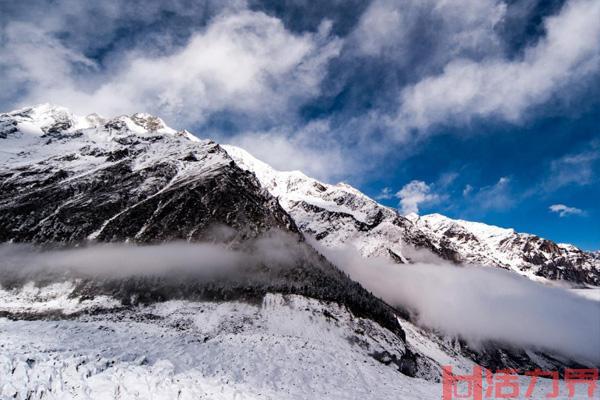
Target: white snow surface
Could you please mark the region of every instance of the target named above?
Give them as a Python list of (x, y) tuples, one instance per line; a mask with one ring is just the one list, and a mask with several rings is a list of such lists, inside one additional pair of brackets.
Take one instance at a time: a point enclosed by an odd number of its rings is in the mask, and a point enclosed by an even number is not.
[[(118, 309), (80, 315), (74, 319), (18, 321), (0, 317), (0, 399), (246, 399), (341, 399), (441, 399), (442, 387), (439, 381), (408, 377), (398, 372), (394, 364), (386, 365), (371, 356), (372, 352), (387, 350), (396, 354), (404, 348), (397, 337), (370, 321), (354, 317), (340, 306), (302, 297), (269, 294), (260, 305), (237, 302), (218, 303), (174, 301), (126, 310)], [(455, 365), (455, 373), (468, 373), (472, 363), (451, 358), (418, 332), (417, 328), (403, 321), (407, 329), (408, 343), (439, 362)], [(536, 398), (541, 398), (551, 389), (551, 382), (542, 379), (536, 390)], [(2, 308), (17, 311), (22, 306), (3, 304)], [(528, 377), (519, 377), (523, 389), (528, 383)]]
[[(3, 115), (16, 122), (18, 131), (2, 140), (2, 149), (0, 149), (0, 163), (11, 167), (45, 161), (50, 157), (76, 152), (86, 145), (92, 145), (101, 146), (107, 150), (116, 149), (120, 147), (113, 139), (127, 135), (152, 136), (167, 136), (183, 139), (183, 143), (189, 142), (202, 144), (215, 143), (207, 140), (202, 141), (187, 131), (177, 131), (167, 126), (160, 118), (144, 113), (137, 113), (130, 116), (120, 116), (109, 120), (94, 114), (86, 116), (78, 116), (73, 114), (65, 108), (48, 104), (43, 104), (33, 107), (28, 107), (10, 112)], [(44, 136), (50, 128), (61, 123), (66, 124), (68, 128), (59, 130), (61, 134), (71, 135), (67, 141)], [(83, 157), (78, 162), (83, 167), (88, 167), (95, 157)], [(156, 158), (169, 156), (169, 149), (162, 149), (154, 154)], [(119, 130), (105, 124), (122, 124), (125, 129)], [(226, 161), (231, 160), (222, 152)], [(149, 163), (157, 159), (149, 159)], [(44, 145), (51, 142), (51, 146)]]
[(0, 318), (0, 398), (118, 398), (277, 399), (329, 398), (333, 399), (434, 398), (440, 394), (437, 385), (421, 379), (409, 378), (399, 373), (393, 364), (385, 365), (370, 356), (370, 352), (386, 350), (403, 351), (403, 344), (397, 337), (370, 321), (356, 318), (338, 306), (296, 296), (273, 295), (266, 296), (262, 304), (253, 305), (239, 302), (212, 303), (173, 301), (126, 311), (116, 311), (95, 315), (87, 315), (71, 320), (49, 321), (13, 321)]

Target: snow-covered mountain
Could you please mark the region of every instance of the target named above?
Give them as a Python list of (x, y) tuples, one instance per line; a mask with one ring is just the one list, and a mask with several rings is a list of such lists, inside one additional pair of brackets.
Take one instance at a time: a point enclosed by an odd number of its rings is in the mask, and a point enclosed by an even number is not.
[(197, 285), (193, 282), (164, 280), (131, 284), (118, 281), (97, 281), (84, 285), (78, 294), (86, 296), (109, 295), (126, 300), (133, 295), (151, 300), (177, 298), (226, 298), (239, 297), (231, 287), (243, 289), (242, 293), (251, 297), (273, 290), (285, 293), (309, 295), (325, 300), (343, 303), (356, 313), (367, 315), (393, 331), (401, 332), (390, 307), (374, 297), (331, 264), (307, 244), (290, 216), (268, 192), (260, 186), (254, 175), (240, 168), (218, 144), (167, 128), (160, 119), (142, 113), (103, 121), (99, 116), (78, 117), (59, 107), (43, 105), (0, 115), (3, 132), (3, 152), (1, 161), (6, 167), (0, 177), (0, 242), (44, 244), (68, 246), (105, 242), (159, 243), (180, 240), (191, 242), (212, 241), (253, 253), (261, 244), (258, 239), (268, 237), (275, 230), (296, 248), (284, 267), (268, 265), (266, 270), (249, 264), (243, 274), (228, 277), (226, 283)]
[[(350, 279), (307, 243), (303, 234), (312, 235), (326, 247), (355, 246), (365, 257), (384, 256), (403, 264), (430, 256), (418, 249), (426, 249), (444, 259), (477, 262), (440, 225), (413, 217), (405, 218), (392, 209), (378, 204), (347, 184), (327, 185), (297, 172), (278, 172), (239, 149), (217, 144), (168, 127), (158, 118), (144, 113), (105, 119), (97, 115), (79, 117), (60, 107), (43, 105), (0, 114), (0, 242), (7, 242), (0, 249), (0, 398), (149, 397), (149, 393), (159, 398), (307, 398), (412, 398), (439, 399), (441, 365), (454, 365), (458, 371), (468, 372), (475, 362), (492, 368), (545, 369), (576, 365), (573, 361), (533, 349), (515, 348), (504, 343), (484, 344), (473, 350), (459, 338), (449, 338), (413, 325), (400, 310), (394, 309)], [(202, 281), (194, 275), (175, 275), (170, 268), (157, 275), (101, 276), (95, 271), (81, 273), (79, 257), (53, 247), (95, 248), (94, 243), (134, 243), (148, 245), (177, 241), (206, 243), (243, 261), (237, 272)], [(46, 275), (32, 272), (29, 258), (12, 265), (22, 247), (42, 261)], [(47, 270), (70, 260), (75, 264), (64, 270)], [(590, 273), (597, 274), (597, 265), (592, 259)], [(473, 254), (497, 254), (487, 248)], [(84, 261), (94, 260), (99, 254), (91, 252)]]
[[(273, 385), (263, 393), (290, 390), (289, 398), (298, 398), (299, 382), (323, 374), (323, 370), (314, 371), (310, 360), (320, 357), (333, 363), (332, 355), (341, 350), (339, 376), (326, 374), (333, 379), (353, 381), (349, 365), (366, 364), (365, 374), (375, 377), (382, 373), (401, 376), (420, 376), (434, 381), (439, 378), (440, 364), (409, 345), (395, 311), (336, 268), (307, 244), (290, 216), (252, 174), (240, 168), (218, 144), (167, 128), (160, 119), (142, 113), (105, 120), (98, 116), (79, 117), (60, 107), (44, 105), (0, 114), (0, 189), (0, 241), (13, 244), (0, 246), (0, 319), (3, 332), (19, 332), (18, 341), (27, 331), (31, 342), (25, 351), (3, 353), (0, 366), (4, 372), (0, 381), (0, 395), (39, 398), (51, 391), (59, 398), (98, 389), (93, 380), (101, 378), (107, 368), (142, 369), (132, 374), (134, 380), (149, 373), (143, 365), (169, 361), (172, 375), (179, 379), (181, 354), (193, 349), (211, 356), (210, 363), (183, 378), (191, 384), (201, 378), (221, 389), (225, 381), (242, 381), (251, 386), (247, 392), (259, 395), (263, 385)], [(99, 242), (155, 244), (176, 241), (212, 243), (213, 249), (240, 261), (235, 273), (224, 272), (208, 277), (175, 272), (170, 266), (156, 274), (130, 275), (112, 265), (116, 277), (76, 269), (81, 261), (75, 261), (66, 269), (53, 269), (63, 261), (47, 261), (42, 272), (32, 272), (31, 259), (21, 260), (15, 255), (24, 250), (16, 243), (43, 246), (24, 249), (50, 260), (50, 247), (86, 247)], [(144, 335), (163, 334), (180, 337), (171, 344), (175, 354), (166, 358), (166, 351), (139, 365), (135, 362), (147, 343), (145, 338), (134, 334), (132, 349), (122, 352), (120, 339), (84, 347), (98, 338), (85, 339), (75, 332), (94, 332), (99, 326), (131, 336), (135, 324), (143, 328)], [(44, 320), (61, 320), (61, 330), (76, 335), (77, 353), (54, 351), (49, 358), (39, 356), (47, 344), (34, 333), (49, 328)], [(273, 371), (252, 372), (265, 351), (280, 350), (271, 368), (280, 369), (301, 363), (302, 374), (267, 383), (256, 381)], [(192, 302), (195, 312), (203, 312), (214, 303), (227, 310), (242, 308), (238, 317), (216, 313), (204, 321), (190, 317), (178, 302)], [(174, 302), (174, 313), (183, 313), (181, 318), (161, 326), (161, 317), (145, 311), (145, 306), (166, 301)], [(226, 363), (220, 355), (231, 339), (244, 352), (235, 371), (222, 371)], [(315, 320), (315, 324), (300, 323), (307, 329), (288, 338), (291, 332), (274, 329), (280, 320), (271, 315), (286, 315), (290, 320)], [(80, 376), (72, 388), (56, 382), (58, 375)], [(329, 389), (326, 380), (313, 389), (316, 395)], [(0, 347), (12, 347), (9, 336), (2, 334)], [(82, 363), (91, 363), (92, 372), (77, 373)], [(128, 380), (113, 387), (116, 391), (127, 390)], [(100, 257), (93, 246), (86, 261)], [(102, 347), (103, 359), (95, 358), (96, 346)], [(377, 399), (383, 393), (367, 389)], [(69, 258), (68, 249), (58, 259)], [(22, 320), (40, 321), (30, 325)], [(235, 345), (227, 353), (233, 356)], [(148, 263), (148, 256), (139, 262)]]
[(2, 142), (0, 162), (4, 167), (0, 173), (0, 241), (71, 242), (92, 239), (104, 241), (119, 240), (134, 240), (140, 242), (181, 239), (199, 239), (207, 227), (221, 223), (234, 228), (240, 237), (254, 236), (271, 228), (296, 230), (294, 223), (271, 196), (263, 190), (253, 176), (238, 168), (227, 154), (213, 141), (196, 139), (185, 131), (178, 132), (165, 126), (159, 118), (141, 114), (105, 120), (97, 116), (77, 117), (64, 108), (43, 105), (0, 115), (0, 135)]
[(263, 186), (279, 199), (281, 205), (293, 217), (301, 231), (314, 237), (325, 246), (335, 248), (349, 245), (355, 248), (365, 257), (381, 256), (388, 257), (401, 264), (422, 259), (424, 255), (414, 249), (425, 249), (444, 259), (456, 262), (498, 267), (515, 271), (534, 279), (543, 278), (554, 280), (563, 280), (578, 284), (600, 285), (600, 259), (596, 253), (583, 251), (572, 245), (556, 243), (530, 234), (518, 233), (511, 229), (506, 229), (480, 223), (452, 219), (438, 214), (419, 216), (413, 214), (403, 217), (395, 210), (378, 203), (356, 189), (344, 183), (332, 185), (317, 181), (297, 171), (278, 171), (258, 160), (241, 148), (225, 145), (224, 147), (240, 166), (254, 172)]
[(511, 229), (507, 229), (476, 222), (451, 219), (439, 214), (433, 214), (420, 217), (413, 214), (408, 216), (415, 225), (429, 237), (434, 245), (439, 247), (450, 246), (460, 254), (462, 261), (469, 263), (496, 266), (516, 271), (533, 278), (540, 277), (555, 280), (564, 280), (569, 282), (596, 285), (600, 285), (600, 259), (596, 253), (583, 251), (572, 245), (557, 243), (526, 233), (518, 233)]

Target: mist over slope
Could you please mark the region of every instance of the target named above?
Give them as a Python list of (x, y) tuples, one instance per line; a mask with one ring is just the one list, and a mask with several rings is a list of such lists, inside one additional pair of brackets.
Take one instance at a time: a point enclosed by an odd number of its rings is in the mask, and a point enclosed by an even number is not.
[[(0, 115), (3, 150), (0, 160), (6, 167), (0, 177), (0, 240), (15, 243), (29, 243), (50, 247), (88, 246), (83, 249), (47, 252), (34, 258), (11, 247), (13, 260), (37, 277), (42, 267), (51, 275), (45, 279), (81, 279), (75, 294), (83, 296), (109, 295), (129, 304), (132, 298), (144, 303), (169, 299), (226, 300), (241, 298), (261, 298), (268, 292), (299, 294), (347, 305), (355, 314), (372, 318), (400, 336), (402, 331), (390, 307), (370, 294), (316, 252), (304, 241), (293, 220), (270, 193), (262, 188), (254, 175), (240, 168), (217, 143), (207, 140), (199, 140), (187, 132), (170, 129), (158, 118), (144, 113), (107, 119), (94, 115), (79, 117), (60, 107), (43, 104)], [(135, 248), (130, 246), (88, 247), (94, 243), (160, 244), (173, 241), (204, 243), (198, 247)], [(153, 269), (159, 270), (149, 275), (141, 274)], [(237, 273), (222, 273), (232, 267)], [(208, 279), (201, 274), (211, 270)]]
[(350, 279), (307, 244), (295, 235), (278, 231), (273, 231), (235, 245), (224, 243), (167, 243), (158, 245), (94, 244), (84, 247), (51, 249), (29, 245), (7, 244), (0, 246), (0, 286), (17, 291), (29, 282), (44, 286), (54, 283), (75, 282), (69, 296), (87, 298), (110, 296), (125, 305), (149, 304), (169, 300), (222, 301), (241, 300), (259, 303), (267, 293), (298, 294), (345, 305), (357, 316), (370, 318), (401, 337), (405, 335), (395, 316), (394, 310)]
[[(420, 217), (416, 215), (402, 216), (395, 210), (381, 205), (351, 186), (341, 183), (332, 185), (320, 182), (297, 171), (277, 171), (236, 146), (223, 146), (239, 165), (254, 173), (262, 184), (275, 196), (294, 219), (300, 230), (313, 239), (313, 245), (353, 278), (375, 294), (400, 309), (412, 311), (411, 320), (446, 337), (465, 339), (476, 360), (489, 367), (511, 359), (518, 365), (530, 357), (521, 350), (535, 349), (560, 358), (573, 359), (596, 366), (600, 360), (600, 303), (590, 301), (565, 290), (541, 285), (582, 287), (600, 282), (600, 261), (595, 253), (586, 253), (571, 245), (559, 244), (531, 235), (479, 223), (455, 220), (436, 214)], [(498, 349), (505, 353), (491, 355)]]
[(542, 285), (508, 271), (472, 266), (459, 267), (445, 262), (398, 265), (382, 258), (362, 258), (350, 247), (335, 250), (320, 248), (328, 258), (366, 288), (392, 305), (400, 306), (410, 310), (417, 323), (448, 335), (465, 338), (474, 348), (485, 346), (486, 342), (504, 343), (524, 348), (532, 348), (568, 357), (600, 366), (600, 302), (587, 299), (561, 288)]

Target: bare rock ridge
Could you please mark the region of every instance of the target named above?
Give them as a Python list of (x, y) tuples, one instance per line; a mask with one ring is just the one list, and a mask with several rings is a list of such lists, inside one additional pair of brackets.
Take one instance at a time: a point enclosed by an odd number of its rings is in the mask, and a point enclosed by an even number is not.
[(253, 176), (240, 169), (216, 143), (207, 140), (191, 141), (186, 133), (173, 131), (157, 118), (140, 114), (103, 121), (96, 117), (78, 118), (59, 108), (48, 107), (22, 110), (0, 116), (0, 124), (6, 137), (2, 154), (4, 169), (0, 178), (0, 241), (73, 243), (87, 240), (153, 242), (169, 240), (199, 240), (210, 225), (222, 224), (232, 227), (240, 238), (254, 237), (272, 227), (297, 232), (294, 222), (269, 194), (263, 190)]

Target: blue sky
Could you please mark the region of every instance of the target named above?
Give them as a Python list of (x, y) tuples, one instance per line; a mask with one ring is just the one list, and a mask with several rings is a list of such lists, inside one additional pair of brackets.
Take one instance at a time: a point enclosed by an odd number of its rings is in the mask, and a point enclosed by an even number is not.
[(402, 212), (436, 213), (505, 226), (590, 249), (600, 249), (600, 167), (600, 4), (594, 0), (459, 0), (281, 1), (235, 0), (213, 1), (119, 1), (34, 0), (0, 3), (0, 107), (5, 110), (47, 101), (69, 107), (78, 113), (96, 112), (106, 116), (145, 111), (161, 116), (172, 126), (227, 143), (238, 144), (279, 169), (298, 169), (329, 182), (344, 180)]

